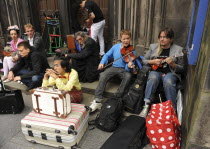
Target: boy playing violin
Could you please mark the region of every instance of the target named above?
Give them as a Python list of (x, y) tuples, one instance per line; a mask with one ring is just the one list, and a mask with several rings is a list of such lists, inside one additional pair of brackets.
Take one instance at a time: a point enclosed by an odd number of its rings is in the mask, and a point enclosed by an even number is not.
[[(134, 66), (133, 62), (130, 62), (126, 63), (123, 58), (121, 53), (121, 49), (124, 48), (126, 48), (130, 46), (131, 36), (131, 34), (129, 30), (122, 30), (120, 34), (121, 39), (121, 43), (115, 44), (103, 57), (99, 64), (98, 69), (99, 70), (103, 69), (107, 63), (109, 59), (113, 58), (115, 60), (114, 61), (111, 67), (107, 68), (105, 71), (100, 74), (100, 77), (98, 85), (95, 91), (95, 101), (94, 99), (90, 106), (92, 112), (101, 107), (102, 105), (101, 103), (103, 98), (103, 94), (107, 83), (110, 78), (114, 76), (116, 76), (120, 78), (122, 80), (120, 85), (115, 95), (118, 98), (122, 96), (131, 79), (132, 75), (130, 72)], [(135, 55), (135, 51), (130, 52)]]

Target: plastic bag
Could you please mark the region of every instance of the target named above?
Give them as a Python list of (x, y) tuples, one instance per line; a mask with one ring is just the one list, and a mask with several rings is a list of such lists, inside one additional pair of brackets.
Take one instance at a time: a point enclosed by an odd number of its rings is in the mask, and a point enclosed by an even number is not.
[(181, 91), (179, 90), (178, 89), (177, 98), (177, 116), (180, 124), (181, 126), (182, 118), (183, 104), (183, 96)]

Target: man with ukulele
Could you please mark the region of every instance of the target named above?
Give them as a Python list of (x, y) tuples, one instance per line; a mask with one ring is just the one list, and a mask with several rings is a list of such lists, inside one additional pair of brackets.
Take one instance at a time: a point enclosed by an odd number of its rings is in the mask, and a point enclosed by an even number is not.
[(144, 108), (140, 114), (140, 116), (145, 117), (147, 116), (149, 110), (149, 106), (151, 103), (153, 99), (151, 99), (153, 94), (156, 92), (157, 88), (161, 81), (163, 84), (164, 92), (167, 100), (172, 100), (173, 105), (176, 110), (176, 100), (177, 92), (176, 85), (178, 81), (181, 81), (181, 73), (183, 73), (184, 69), (183, 51), (182, 53), (183, 48), (175, 44), (173, 44), (174, 34), (173, 30), (169, 28), (163, 28), (159, 33), (158, 38), (158, 42), (160, 43), (151, 44), (144, 58), (143, 62), (145, 65), (150, 64), (152, 68), (152, 70), (149, 74), (146, 87), (144, 100), (145, 104)]

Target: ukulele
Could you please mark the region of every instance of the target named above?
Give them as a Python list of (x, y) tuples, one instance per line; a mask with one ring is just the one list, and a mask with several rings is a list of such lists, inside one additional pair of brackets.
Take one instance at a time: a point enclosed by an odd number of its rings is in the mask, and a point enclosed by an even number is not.
[[(156, 70), (160, 67), (164, 67), (163, 66), (162, 64), (166, 63), (166, 59), (162, 59), (161, 57), (161, 64), (158, 65), (152, 64), (151, 65), (152, 70)], [(177, 55), (170, 57), (171, 58), (174, 60), (176, 58), (183, 58), (183, 56), (175, 56)]]

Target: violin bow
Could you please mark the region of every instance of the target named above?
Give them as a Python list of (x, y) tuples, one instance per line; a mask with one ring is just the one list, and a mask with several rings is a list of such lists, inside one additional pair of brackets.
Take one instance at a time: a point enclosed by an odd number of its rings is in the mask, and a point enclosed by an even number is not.
[(104, 69), (112, 64), (118, 60), (124, 57), (130, 55), (128, 54), (132, 53), (132, 51), (123, 56), (108, 64), (104, 67), (102, 68)]

